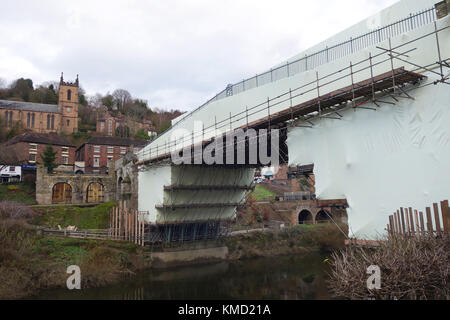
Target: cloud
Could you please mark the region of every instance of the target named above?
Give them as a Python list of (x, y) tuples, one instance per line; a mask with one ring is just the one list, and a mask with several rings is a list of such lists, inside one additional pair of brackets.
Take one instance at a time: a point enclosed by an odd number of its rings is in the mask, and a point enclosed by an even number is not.
[(80, 0), (69, 5), (62, 1), (33, 1), (15, 0), (2, 3), (2, 18), (0, 22), (0, 77), (11, 81), (19, 77), (30, 77), (37, 83), (57, 80), (62, 70), (69, 81), (79, 73), (81, 84), (88, 94), (103, 93), (119, 88), (127, 89), (133, 96), (148, 100), (150, 105), (155, 107), (191, 110), (221, 91), (225, 86), (264, 71), (391, 4), (394, 0), (332, 1), (308, 1), (280, 0), (276, 2), (243, 0), (239, 1), (174, 0), (156, 1), (90, 1)]

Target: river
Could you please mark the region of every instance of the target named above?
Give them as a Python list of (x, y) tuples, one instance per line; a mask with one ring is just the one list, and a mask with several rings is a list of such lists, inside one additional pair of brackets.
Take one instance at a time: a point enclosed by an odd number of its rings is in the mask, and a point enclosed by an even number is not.
[(161, 270), (152, 269), (114, 285), (98, 288), (75, 290), (60, 289), (43, 291), (34, 299), (169, 299), (295, 299), (332, 299), (327, 289), (326, 282), (329, 266), (323, 261), (326, 257), (318, 253), (312, 253), (307, 255), (297, 255), (250, 259), (235, 261), (226, 261), (215, 263), (177, 267)]

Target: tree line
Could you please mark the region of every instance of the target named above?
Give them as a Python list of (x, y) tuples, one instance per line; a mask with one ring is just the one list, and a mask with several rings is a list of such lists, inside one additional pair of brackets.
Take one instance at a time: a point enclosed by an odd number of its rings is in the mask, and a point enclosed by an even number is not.
[[(122, 115), (129, 119), (140, 122), (146, 120), (150, 120), (156, 132), (159, 133), (170, 127), (172, 119), (177, 117), (183, 113), (175, 109), (166, 110), (155, 107), (150, 108), (147, 101), (139, 98), (133, 97), (126, 89), (116, 89), (111, 93), (109, 92), (103, 95), (99, 93), (91, 96), (86, 95), (83, 88), (79, 87), (78, 97), (79, 99), (79, 107), (78, 111), (80, 120), (79, 126), (80, 130), (86, 132), (95, 130), (97, 118), (102, 111), (102, 107), (106, 107), (109, 113), (114, 116)], [(21, 101), (48, 104), (58, 104), (58, 98), (59, 82), (45, 82), (39, 85), (35, 85), (32, 79), (19, 78), (7, 85), (6, 81), (0, 78), (0, 99), (6, 100)], [(120, 128), (116, 134), (120, 136), (129, 136), (130, 128)], [(21, 130), (11, 130), (13, 131), (0, 133), (0, 140), (8, 138), (16, 132)], [(145, 136), (142, 131), (137, 135)]]

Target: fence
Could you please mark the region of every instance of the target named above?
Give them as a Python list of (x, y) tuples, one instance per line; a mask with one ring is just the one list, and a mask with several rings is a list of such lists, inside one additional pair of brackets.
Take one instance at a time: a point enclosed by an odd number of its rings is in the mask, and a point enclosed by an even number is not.
[(60, 236), (74, 238), (99, 239), (97, 240), (107, 240), (111, 239), (108, 230), (98, 229), (93, 229), (76, 231), (70, 230), (60, 230), (48, 229), (44, 228), (46, 229), (41, 229), (44, 234), (47, 234), (55, 236)]
[(122, 240), (132, 242), (139, 245), (143, 246), (145, 243), (145, 221), (143, 215), (149, 213), (136, 210), (132, 210), (123, 205), (126, 203), (122, 200), (123, 201), (119, 201), (119, 206), (113, 207), (110, 213), (110, 225), (108, 233), (109, 238), (113, 240)]
[[(400, 208), (389, 217), (389, 223), (387, 226), (388, 233), (393, 234), (405, 234), (414, 236), (416, 235), (420, 236), (429, 233), (435, 234), (450, 233), (450, 212), (448, 200), (440, 201), (440, 215), (439, 212), (439, 207), (437, 203), (433, 203), (433, 215), (430, 207), (426, 207), (425, 214), (421, 211), (414, 209), (414, 211), (411, 207), (407, 208)], [(432, 221), (434, 216), (434, 222)]]

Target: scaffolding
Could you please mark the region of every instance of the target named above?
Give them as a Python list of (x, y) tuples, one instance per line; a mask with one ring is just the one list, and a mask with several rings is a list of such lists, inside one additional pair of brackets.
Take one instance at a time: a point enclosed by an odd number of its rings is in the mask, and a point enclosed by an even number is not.
[[(316, 72), (316, 79), (289, 90), (251, 107), (246, 106), (244, 110), (219, 121), (215, 118), (214, 123), (198, 132), (193, 132), (177, 141), (165, 142), (164, 144), (146, 148), (142, 151), (138, 165), (154, 164), (163, 161), (170, 161), (171, 153), (182, 151), (189, 143), (194, 150), (200, 145), (200, 151), (206, 145), (214, 141), (217, 137), (204, 138), (206, 132), (224, 130), (229, 133), (237, 129), (248, 130), (246, 129), (279, 128), (284, 129), (290, 126), (314, 127), (313, 120), (323, 118), (333, 119), (337, 120), (343, 118), (339, 111), (349, 108), (375, 110), (382, 104), (393, 104), (401, 98), (414, 99), (408, 92), (408, 86), (417, 84), (426, 77), (422, 73), (427, 72), (436, 77), (432, 83), (449, 84), (449, 76), (445, 74), (444, 69), (450, 68), (450, 59), (441, 55), (439, 34), (450, 27), (446, 26), (439, 29), (434, 21), (434, 30), (397, 46), (393, 48), (389, 37), (389, 48), (376, 46), (377, 53), (354, 63), (350, 61), (348, 67), (321, 76)], [(402, 49), (407, 46), (427, 37), (434, 37), (436, 46), (437, 59), (429, 64), (421, 65), (409, 60), (409, 54), (418, 48)], [(321, 94), (323, 88), (343, 79), (349, 80), (351, 84), (329, 93)], [(315, 98), (295, 105), (293, 99), (314, 92), (318, 95)], [(389, 62), (391, 70), (374, 76), (374, 68), (379, 65)], [(370, 71), (370, 77), (355, 83), (354, 78), (362, 71)], [(249, 123), (249, 117), (264, 111), (267, 115)], [(278, 112), (270, 112), (273, 107), (288, 103), (288, 107)], [(405, 65), (394, 69), (394, 61), (399, 61)], [(372, 101), (376, 108), (365, 106)], [(233, 124), (244, 121), (244, 125), (233, 126)], [(387, 101), (384, 97), (390, 97), (394, 101)], [(375, 58), (382, 60), (375, 62)], [(407, 65), (411, 70), (405, 69)], [(179, 148), (180, 144), (184, 147)]]

